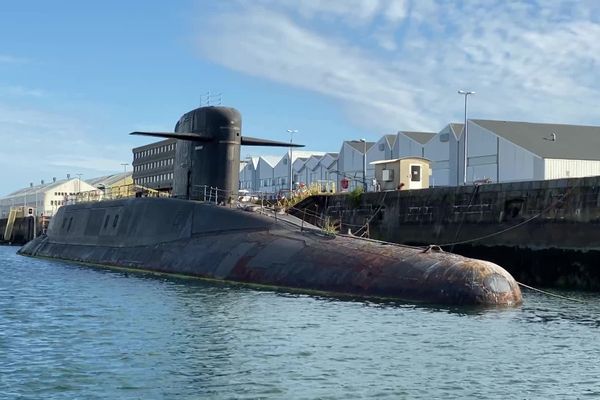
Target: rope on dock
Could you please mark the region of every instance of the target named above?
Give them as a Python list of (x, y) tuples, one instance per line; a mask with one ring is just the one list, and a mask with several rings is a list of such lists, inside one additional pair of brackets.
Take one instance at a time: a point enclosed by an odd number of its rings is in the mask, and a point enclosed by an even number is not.
[(586, 301), (579, 299), (564, 296), (560, 295), (550, 292), (535, 288), (517, 281), (517, 284), (528, 289), (547, 295), (558, 298), (575, 302), (582, 303), (586, 303)]

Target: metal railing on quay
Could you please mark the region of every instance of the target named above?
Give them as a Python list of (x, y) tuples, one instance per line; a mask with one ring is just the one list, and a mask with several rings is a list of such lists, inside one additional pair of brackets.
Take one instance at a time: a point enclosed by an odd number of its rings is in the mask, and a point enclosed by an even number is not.
[(130, 184), (128, 185), (123, 185), (110, 187), (77, 193), (67, 197), (66, 204), (77, 204), (82, 203), (104, 201), (120, 199), (142, 197), (171, 197), (170, 193), (161, 191), (135, 184)]

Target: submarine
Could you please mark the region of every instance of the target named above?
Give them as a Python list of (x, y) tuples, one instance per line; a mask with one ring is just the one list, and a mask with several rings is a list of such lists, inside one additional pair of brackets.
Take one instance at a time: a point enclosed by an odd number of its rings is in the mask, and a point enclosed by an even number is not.
[[(521, 292), (517, 283), (507, 271), (493, 263), (448, 253), (435, 246), (424, 249), (324, 232), (288, 214), (265, 213), (235, 207), (239, 182), (240, 145), (296, 147), (300, 145), (248, 137), (241, 135), (242, 118), (235, 108), (209, 106), (196, 109), (184, 114), (177, 123), (173, 132), (131, 132), (135, 134), (176, 139), (173, 191), (170, 198), (151, 197), (129, 198), (63, 205), (52, 219), (46, 233), (25, 244), (19, 251), (20, 255), (73, 261), (88, 264), (190, 276), (215, 280), (244, 283), (293, 290), (356, 297), (383, 298), (422, 303), (450, 305), (514, 306), (522, 302)], [(217, 199), (210, 202), (201, 201), (201, 187), (219, 188)]]

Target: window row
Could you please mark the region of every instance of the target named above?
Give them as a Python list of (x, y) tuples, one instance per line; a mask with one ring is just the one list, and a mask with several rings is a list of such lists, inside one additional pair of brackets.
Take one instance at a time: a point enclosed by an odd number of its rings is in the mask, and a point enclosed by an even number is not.
[(71, 196), (75, 195), (75, 193), (59, 192), (54, 192), (54, 196), (66, 196), (70, 195)]
[(51, 206), (58, 206), (65, 205), (66, 202), (63, 200), (51, 200), (50, 203)]
[(144, 184), (161, 182), (174, 179), (173, 178), (173, 173), (168, 173), (164, 174), (161, 174), (153, 176), (145, 177), (136, 179), (136, 184)]
[(134, 159), (136, 159), (153, 155), (159, 154), (170, 151), (174, 151), (175, 149), (175, 143), (165, 145), (141, 151), (135, 152), (134, 155)]
[(160, 160), (146, 163), (134, 166), (134, 171), (136, 172), (141, 171), (158, 168), (168, 166), (174, 165), (174, 161), (173, 157), (168, 159)]
[(276, 186), (280, 185), (284, 185), (288, 184), (288, 178), (286, 177), (279, 177), (277, 178), (268, 178), (259, 180), (259, 185), (262, 187)]

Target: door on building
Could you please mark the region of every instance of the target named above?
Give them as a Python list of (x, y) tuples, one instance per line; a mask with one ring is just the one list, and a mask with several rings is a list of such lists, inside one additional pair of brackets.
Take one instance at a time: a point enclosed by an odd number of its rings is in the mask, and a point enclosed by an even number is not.
[(422, 188), (421, 166), (422, 165), (417, 165), (411, 164), (410, 166), (411, 176), (410, 178), (409, 189), (417, 189)]

